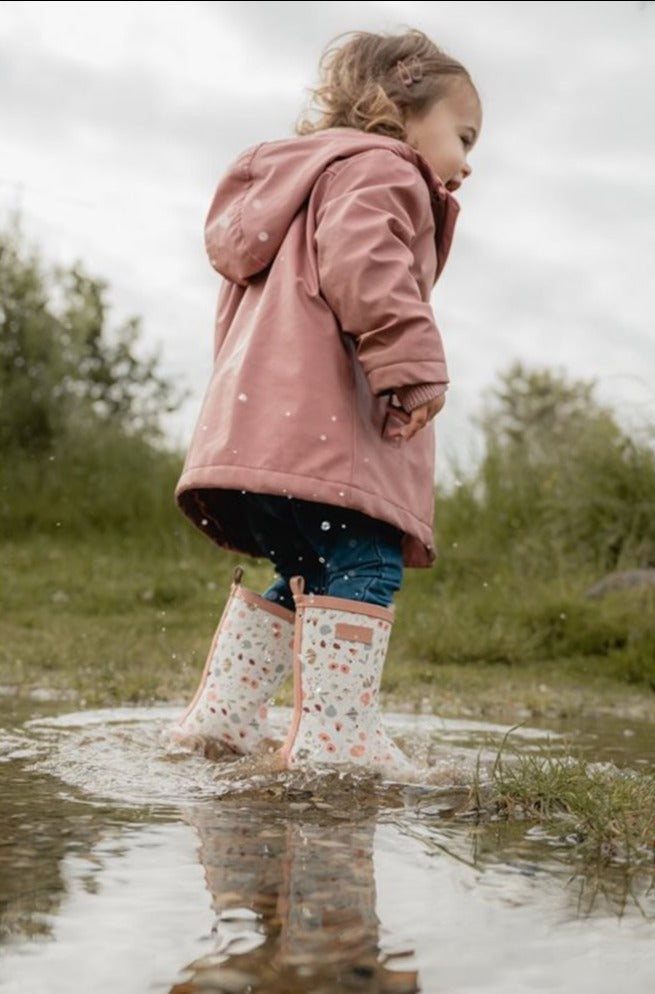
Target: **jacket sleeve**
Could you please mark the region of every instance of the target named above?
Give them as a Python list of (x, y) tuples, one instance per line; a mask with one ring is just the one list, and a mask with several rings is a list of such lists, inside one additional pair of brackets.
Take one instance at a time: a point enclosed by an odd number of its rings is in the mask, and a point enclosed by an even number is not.
[(413, 250), (418, 229), (431, 225), (432, 214), (428, 187), (414, 166), (391, 151), (379, 150), (360, 154), (325, 172), (316, 215), (315, 237), (320, 288), (344, 332), (355, 337), (359, 359), (375, 395), (409, 386), (448, 384), (448, 376), (441, 337), (428, 299), (424, 299), (417, 277), (419, 266)]

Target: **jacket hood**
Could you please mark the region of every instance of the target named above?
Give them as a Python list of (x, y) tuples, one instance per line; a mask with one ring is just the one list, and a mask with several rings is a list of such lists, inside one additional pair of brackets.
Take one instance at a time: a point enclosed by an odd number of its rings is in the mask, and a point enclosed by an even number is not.
[(319, 176), (332, 162), (378, 148), (390, 150), (417, 166), (431, 192), (438, 265), (436, 276), (440, 274), (449, 250), (459, 205), (427, 163), (411, 146), (400, 140), (347, 128), (334, 128), (295, 138), (261, 144), (247, 150), (235, 161), (219, 184), (210, 208), (205, 227), (205, 243), (212, 266), (228, 280), (243, 285), (271, 264), (295, 215), (307, 200)]

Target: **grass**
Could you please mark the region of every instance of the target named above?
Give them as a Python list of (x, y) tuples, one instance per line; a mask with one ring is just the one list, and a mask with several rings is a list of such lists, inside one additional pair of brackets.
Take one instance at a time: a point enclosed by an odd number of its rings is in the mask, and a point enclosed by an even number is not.
[[(194, 690), (229, 587), (232, 569), (242, 559), (216, 550), (182, 521), (160, 541), (146, 534), (101, 535), (93, 532), (77, 537), (60, 530), (4, 543), (0, 572), (4, 605), (0, 622), (0, 683), (25, 691), (43, 687), (68, 693), (90, 706), (159, 701), (183, 702)], [(520, 720), (533, 715), (571, 715), (606, 711), (655, 718), (655, 696), (644, 681), (626, 680), (624, 664), (614, 663), (612, 651), (586, 655), (578, 650), (565, 656), (522, 658), (520, 641), (534, 644), (533, 623), (538, 600), (550, 596), (544, 585), (532, 591), (528, 603), (516, 593), (506, 598), (500, 589), (480, 617), (475, 596), (467, 606), (465, 592), (436, 594), (437, 571), (408, 573), (407, 587), (397, 601), (397, 618), (383, 684), (389, 707), (433, 711), (442, 715)], [(609, 608), (601, 602), (591, 602), (599, 627), (643, 624), (653, 605), (641, 598)], [(246, 582), (255, 589), (263, 589), (272, 577), (268, 563), (247, 563)], [(513, 653), (490, 651), (503, 638), (515, 647)], [(280, 701), (290, 702), (289, 686), (281, 692)], [(521, 629), (516, 619), (533, 619)]]
[(545, 578), (537, 576), (528, 581), (506, 569), (497, 569), (491, 580), (480, 582), (459, 572), (445, 579), (438, 568), (431, 573), (409, 572), (398, 606), (393, 648), (385, 674), (386, 689), (398, 693), (406, 687), (414, 699), (419, 692), (418, 685), (438, 685), (441, 694), (452, 695), (451, 709), (461, 714), (488, 714), (504, 712), (565, 715), (608, 707), (640, 709), (655, 718), (655, 590), (620, 591), (603, 600), (590, 600), (584, 595), (593, 578), (582, 571)]
[(655, 872), (655, 779), (653, 775), (604, 763), (591, 763), (574, 755), (553, 757), (544, 751), (529, 754), (514, 752), (507, 744), (509, 732), (500, 749), (491, 773), (491, 783), (487, 788), (475, 783), (473, 793), (473, 809), (482, 819), (527, 820), (542, 825), (541, 839), (557, 847), (573, 847), (586, 869), (608, 865), (624, 865), (635, 871), (645, 870), (652, 876)]
[(229, 557), (219, 557), (213, 550), (196, 547), (188, 558), (164, 547), (128, 538), (109, 541), (76, 541), (64, 536), (48, 539), (42, 536), (33, 540), (6, 544), (2, 561), (4, 598), (0, 660), (0, 678), (3, 683), (25, 690), (45, 687), (73, 693), (79, 700), (91, 705), (182, 699), (190, 690), (202, 666), (212, 632), (219, 618), (230, 573)]

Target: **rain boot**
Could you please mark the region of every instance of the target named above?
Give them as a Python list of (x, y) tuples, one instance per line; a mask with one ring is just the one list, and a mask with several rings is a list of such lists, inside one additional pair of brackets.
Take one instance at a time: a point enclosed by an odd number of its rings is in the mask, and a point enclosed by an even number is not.
[(197, 692), (187, 710), (169, 732), (169, 738), (172, 743), (207, 753), (216, 742), (238, 753), (250, 753), (270, 737), (267, 716), (267, 702), (292, 668), (293, 612), (241, 586), (243, 570), (237, 567), (226, 606), (214, 636)]
[(325, 764), (362, 766), (395, 779), (404, 779), (417, 773), (413, 766), (384, 730), (379, 709), (379, 687), (393, 620), (393, 610), (359, 601), (304, 594), (303, 578), (297, 577), (290, 580), (296, 606), (294, 646), (294, 709), (291, 726), (282, 751), (283, 765), (289, 769)]

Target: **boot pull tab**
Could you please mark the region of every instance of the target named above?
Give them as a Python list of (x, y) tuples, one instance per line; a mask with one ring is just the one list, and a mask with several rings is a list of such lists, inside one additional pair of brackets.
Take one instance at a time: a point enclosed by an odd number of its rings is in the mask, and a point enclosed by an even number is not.
[(233, 575), (233, 584), (237, 586), (241, 584), (242, 578), (244, 573), (244, 569), (240, 566), (236, 566), (234, 570)]
[(294, 597), (294, 599), (303, 595), (305, 586), (304, 579), (302, 576), (294, 576), (289, 581), (289, 585), (292, 593)]

